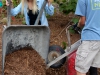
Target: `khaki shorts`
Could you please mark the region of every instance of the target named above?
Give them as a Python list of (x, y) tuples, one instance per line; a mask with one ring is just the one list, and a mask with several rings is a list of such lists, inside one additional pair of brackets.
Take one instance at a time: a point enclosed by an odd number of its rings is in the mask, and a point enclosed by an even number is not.
[(76, 53), (75, 65), (75, 69), (78, 71), (82, 73), (87, 73), (90, 67), (91, 66), (95, 67), (100, 68), (100, 41), (82, 41), (82, 43), (79, 47)]

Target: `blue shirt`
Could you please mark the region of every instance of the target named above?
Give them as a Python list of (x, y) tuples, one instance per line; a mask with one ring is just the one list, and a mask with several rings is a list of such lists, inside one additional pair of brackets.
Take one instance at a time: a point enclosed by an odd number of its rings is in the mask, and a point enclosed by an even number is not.
[(81, 35), (81, 39), (84, 40), (100, 40), (100, 0), (78, 0), (76, 8), (75, 14), (81, 16), (85, 16), (86, 18), (85, 25), (82, 31)]
[[(43, 25), (48, 26), (48, 22), (46, 16), (45, 15), (46, 13), (50, 15), (53, 15), (54, 13), (54, 7), (52, 5), (48, 6), (48, 4), (46, 4), (45, 11), (44, 10), (40, 19), (41, 23), (41, 25)], [(19, 12), (21, 12), (22, 3), (21, 2), (18, 6), (12, 9), (11, 10), (11, 14), (12, 16), (16, 16)], [(27, 10), (28, 6), (29, 5), (25, 5), (24, 9), (24, 13), (26, 24), (29, 25), (29, 21), (30, 21), (28, 14), (27, 15), (28, 9)], [(39, 10), (40, 10), (44, 1), (45, 0), (37, 0), (37, 5)]]

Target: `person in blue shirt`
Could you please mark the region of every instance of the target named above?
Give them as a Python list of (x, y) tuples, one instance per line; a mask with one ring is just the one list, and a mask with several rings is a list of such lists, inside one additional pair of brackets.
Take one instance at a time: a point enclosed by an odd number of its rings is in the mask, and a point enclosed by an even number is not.
[(88, 71), (90, 67), (90, 66), (98, 68), (100, 68), (100, 57), (99, 59), (100, 55), (100, 20), (99, 22), (100, 18), (100, 0), (78, 0), (75, 13), (76, 15), (80, 16), (80, 21), (79, 19), (78, 27), (80, 27), (84, 25), (84, 26), (81, 33), (81, 42), (82, 42), (78, 49), (76, 53), (75, 66), (76, 72), (77, 70), (77, 75), (86, 75), (86, 74)]
[[(21, 0), (21, 3), (16, 7), (11, 9), (11, 15), (14, 16), (16, 16), (20, 11), (23, 15), (24, 13), (26, 24), (27, 25), (34, 25), (35, 22), (41, 8), (44, 1), (45, 0)], [(39, 25), (43, 25), (48, 26), (48, 22), (46, 16), (46, 14), (53, 15), (54, 13), (54, 8), (52, 4), (51, 4), (53, 0), (47, 0), (47, 5), (46, 3), (45, 10), (43, 12), (39, 22)], [(6, 5), (9, 6), (9, 2), (6, 0)], [(11, 3), (12, 5), (12, 0)]]

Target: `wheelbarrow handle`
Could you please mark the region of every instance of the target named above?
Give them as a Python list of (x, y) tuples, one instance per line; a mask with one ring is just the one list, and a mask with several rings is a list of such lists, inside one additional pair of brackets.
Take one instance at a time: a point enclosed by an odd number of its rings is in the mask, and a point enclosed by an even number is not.
[(10, 14), (11, 8), (11, 0), (8, 0), (9, 4), (9, 6), (7, 6), (7, 26), (10, 26), (11, 24), (11, 12)]
[(47, 2), (47, 0), (44, 0), (43, 4), (41, 8), (38, 16), (36, 20), (34, 25), (38, 25), (40, 19), (42, 15), (42, 14)]

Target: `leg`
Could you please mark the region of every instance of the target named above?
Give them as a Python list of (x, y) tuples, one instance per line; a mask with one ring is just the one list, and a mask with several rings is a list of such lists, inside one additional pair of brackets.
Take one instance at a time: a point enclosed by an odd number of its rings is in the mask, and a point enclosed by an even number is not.
[(93, 67), (90, 67), (89, 71), (89, 75), (98, 75), (98, 72), (97, 68)]
[(81, 73), (77, 71), (76, 70), (76, 75), (86, 75), (86, 73)]
[[(98, 49), (100, 44), (97, 43), (99, 42), (93, 41), (88, 42), (90, 41), (82, 41), (82, 43), (79, 47), (76, 53), (76, 59), (75, 64), (75, 68), (77, 71), (77, 75), (86, 75), (86, 73), (87, 73), (89, 69), (92, 64), (92, 62), (96, 62), (93, 60), (97, 54), (99, 50), (100, 49)], [(91, 72), (90, 70), (90, 75), (94, 75), (94, 71), (95, 71), (95, 75), (97, 74), (97, 68), (94, 69), (92, 68), (89, 70), (93, 69), (91, 70), (95, 70)]]

